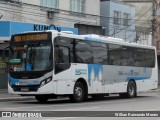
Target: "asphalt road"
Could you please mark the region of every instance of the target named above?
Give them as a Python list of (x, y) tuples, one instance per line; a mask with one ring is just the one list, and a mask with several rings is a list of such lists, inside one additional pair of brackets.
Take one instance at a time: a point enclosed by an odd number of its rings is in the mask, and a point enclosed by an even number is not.
[[(43, 119), (48, 120), (91, 120), (120, 120), (133, 120), (152, 120), (160, 120), (160, 117), (130, 117), (126, 117), (125, 114), (132, 113), (140, 115), (147, 114), (143, 111), (146, 111), (152, 115), (156, 116), (158, 113), (160, 116), (160, 112), (156, 112), (160, 110), (160, 91), (155, 91), (157, 92), (139, 93), (137, 98), (129, 99), (123, 99), (121, 98), (117, 95), (112, 95), (103, 99), (97, 100), (91, 99), (90, 97), (88, 101), (80, 103), (71, 103), (68, 98), (57, 100), (51, 100), (47, 103), (43, 104), (39, 103), (35, 100), (25, 101), (16, 101), (0, 102), (0, 111), (10, 111), (14, 112), (18, 111), (18, 113), (20, 113), (24, 115), (23, 112), (24, 111), (32, 112), (36, 113), (40, 112), (40, 113), (36, 115), (42, 115), (42, 117), (44, 112), (45, 114), (46, 115), (51, 115), (56, 117), (36, 118), (22, 118), (24, 119), (22, 120), (29, 119), (34, 120), (39, 120)], [(121, 116), (122, 117), (116, 117), (116, 113)], [(2, 120), (4, 119), (8, 120), (10, 118), (2, 118)], [(11, 118), (13, 119), (17, 120), (17, 118)], [(45, 113), (45, 111), (49, 111), (47, 112)], [(110, 116), (112, 117), (107, 117)]]

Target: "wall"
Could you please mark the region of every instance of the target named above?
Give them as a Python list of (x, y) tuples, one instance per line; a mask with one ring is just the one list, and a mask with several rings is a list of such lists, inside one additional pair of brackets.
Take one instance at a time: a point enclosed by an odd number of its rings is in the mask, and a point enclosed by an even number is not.
[(106, 31), (105, 29), (105, 35), (109, 35), (109, 26), (110, 16), (111, 18), (110, 13), (110, 2), (101, 2), (100, 5), (100, 15), (102, 16), (101, 19), (101, 23), (100, 21), (101, 25), (101, 26), (105, 27)]
[[(136, 36), (135, 31), (135, 23), (134, 25), (135, 21), (133, 20), (131, 20), (129, 26), (124, 26), (123, 23), (124, 17), (124, 13), (128, 13), (132, 16), (130, 16), (131, 19), (135, 17), (135, 10), (134, 6), (127, 5), (119, 2), (105, 1), (103, 2), (101, 2), (101, 15), (106, 17), (105, 20), (100, 20), (102, 21), (101, 26), (105, 26), (107, 28), (106, 31), (106, 35), (114, 37), (121, 38), (127, 41), (134, 41)], [(120, 19), (121, 23), (120, 25), (116, 25), (113, 23), (114, 19), (113, 21), (114, 15), (114, 11), (119, 11), (120, 13), (121, 18)], [(106, 20), (107, 19), (109, 20)]]
[(27, 3), (35, 5), (40, 5), (40, 0), (21, 0), (23, 4), (24, 3)]
[[(39, 1), (37, 0), (32, 1), (30, 0), (22, 0), (22, 3), (24, 4), (19, 4), (7, 3), (0, 1), (0, 15), (4, 15), (3, 16), (1, 20), (7, 21), (5, 20), (11, 21), (15, 21), (32, 23), (45, 24), (53, 24), (57, 26), (72, 27), (70, 28), (74, 27), (74, 24), (77, 23), (90, 24), (94, 25), (98, 25), (100, 24), (99, 9), (100, 6), (99, 5), (100, 1), (98, 0), (86, 0), (86, 13), (82, 14), (72, 14), (74, 13), (70, 11), (70, 0), (59, 0), (59, 9), (55, 10), (54, 9), (50, 9), (50, 11), (54, 10), (54, 18), (52, 19), (48, 19), (47, 13), (48, 10), (43, 8), (43, 11), (41, 8), (39, 5), (40, 5), (40, 0)], [(97, 15), (99, 16), (94, 16)], [(32, 4), (34, 5), (31, 5)], [(95, 15), (92, 15), (93, 14)]]
[(148, 45), (152, 45), (152, 43), (150, 44), (150, 42), (152, 38), (150, 38), (150, 33), (152, 29), (151, 26), (152, 28), (152, 12), (153, 14), (152, 2), (154, 1), (150, 0), (130, 0), (132, 1), (128, 0), (118, 0), (121, 1), (127, 4), (134, 5), (136, 9), (136, 17), (134, 18), (136, 21), (136, 28), (137, 36), (138, 36), (136, 41), (138, 41), (138, 43), (144, 44), (149, 43)]

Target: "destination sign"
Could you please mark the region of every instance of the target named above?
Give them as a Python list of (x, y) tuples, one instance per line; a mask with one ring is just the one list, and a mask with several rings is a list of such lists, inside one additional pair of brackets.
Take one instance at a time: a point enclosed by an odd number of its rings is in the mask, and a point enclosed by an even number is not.
[(13, 38), (14, 42), (18, 42), (29, 41), (35, 41), (48, 40), (49, 38), (49, 34), (47, 33), (38, 34), (34, 33), (36, 34), (27, 34), (15, 35)]

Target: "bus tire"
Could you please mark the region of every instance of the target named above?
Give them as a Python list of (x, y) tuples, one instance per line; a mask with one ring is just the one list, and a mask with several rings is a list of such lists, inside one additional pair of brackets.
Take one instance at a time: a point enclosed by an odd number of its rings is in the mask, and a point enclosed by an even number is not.
[(128, 84), (127, 88), (127, 92), (125, 93), (119, 93), (119, 96), (122, 98), (133, 98), (137, 96), (136, 87), (136, 85), (134, 81), (129, 81)]
[(137, 94), (136, 85), (134, 81), (129, 81), (127, 88), (127, 97), (129, 98), (133, 98), (137, 96)]
[(69, 96), (71, 101), (74, 102), (82, 102), (85, 98), (85, 92), (84, 85), (80, 82), (76, 82), (74, 88), (73, 93), (74, 94)]
[(42, 103), (46, 103), (47, 102), (49, 98), (47, 96), (43, 95), (36, 95), (35, 97), (38, 102)]

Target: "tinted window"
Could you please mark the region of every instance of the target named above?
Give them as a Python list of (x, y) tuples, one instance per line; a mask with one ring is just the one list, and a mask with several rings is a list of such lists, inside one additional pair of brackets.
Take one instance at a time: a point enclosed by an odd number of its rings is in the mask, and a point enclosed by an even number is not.
[[(59, 62), (63, 58), (64, 63), (74, 62), (75, 63), (82, 63), (101, 64), (106, 64), (113, 65), (126, 66), (145, 67), (154, 67), (155, 65), (155, 51), (153, 50), (139, 48), (126, 46), (123, 46), (115, 44), (108, 44), (104, 43), (78, 40), (62, 37), (57, 38), (55, 42), (55, 47), (59, 46), (59, 48), (57, 48), (58, 51), (55, 50), (57, 57), (56, 58), (59, 58)], [(63, 55), (63, 57), (58, 57), (58, 56)], [(62, 47), (63, 45), (63, 49)]]
[(58, 47), (54, 47), (56, 48), (55, 51), (55, 62), (58, 63), (69, 63), (69, 48), (68, 47), (60, 46), (56, 46)]
[(133, 54), (134, 58), (135, 66), (140, 67), (145, 67), (145, 54), (144, 49), (133, 48), (135, 49)]
[(122, 53), (122, 47), (120, 45), (110, 44), (109, 45), (109, 64), (112, 65), (121, 65)]
[(75, 51), (75, 57), (74, 55), (75, 59), (75, 62), (80, 63), (91, 63), (92, 58), (91, 53), (91, 46), (90, 42), (76, 40)]
[(71, 64), (70, 63), (71, 59), (70, 56), (71, 56), (70, 52), (71, 48), (70, 49), (71, 45), (71, 40), (70, 38), (62, 37), (58, 37), (56, 38), (55, 39), (55, 46), (54, 51), (55, 49), (54, 53), (55, 59), (54, 57), (55, 63), (55, 74), (59, 73), (65, 70), (69, 69)]
[(107, 64), (108, 64), (107, 55), (108, 50), (107, 49), (107, 45), (103, 43), (92, 42), (92, 53), (93, 61), (92, 62), (96, 64), (96, 63)]
[(145, 50), (146, 62), (146, 67), (154, 67), (155, 65), (155, 51), (153, 50)]
[(127, 47), (123, 46), (122, 49), (121, 63), (122, 66), (134, 66), (135, 65), (134, 60), (134, 48), (130, 47)]

